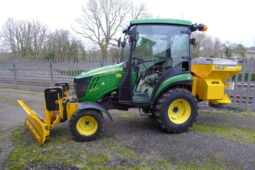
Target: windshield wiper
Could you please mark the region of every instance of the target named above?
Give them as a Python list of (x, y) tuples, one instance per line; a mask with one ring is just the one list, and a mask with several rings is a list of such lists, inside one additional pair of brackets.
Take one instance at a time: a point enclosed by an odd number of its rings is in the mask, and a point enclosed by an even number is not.
[(184, 34), (191, 34), (191, 31), (189, 30), (182, 30), (181, 33)]

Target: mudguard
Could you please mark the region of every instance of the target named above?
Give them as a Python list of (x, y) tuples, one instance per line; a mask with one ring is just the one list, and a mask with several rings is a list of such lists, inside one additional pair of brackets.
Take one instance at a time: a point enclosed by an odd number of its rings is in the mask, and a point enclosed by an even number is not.
[(40, 146), (44, 144), (48, 138), (49, 134), (50, 134), (48, 125), (32, 110), (23, 102), (25, 101), (19, 100), (18, 101), (18, 102), (21, 106), (27, 113), (27, 116), (25, 121), (25, 125), (30, 131), (36, 140), (37, 144)]
[(106, 114), (112, 122), (113, 120), (113, 119), (109, 112), (102, 106), (97, 103), (91, 102), (83, 102), (78, 104), (78, 108), (79, 110), (88, 109), (94, 109)]

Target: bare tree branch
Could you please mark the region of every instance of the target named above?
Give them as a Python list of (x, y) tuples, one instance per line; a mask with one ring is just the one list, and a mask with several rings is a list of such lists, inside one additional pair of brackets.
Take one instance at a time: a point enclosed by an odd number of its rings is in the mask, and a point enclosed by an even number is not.
[(110, 45), (114, 45), (114, 37), (120, 29), (122, 27), (128, 22), (132, 19), (136, 19), (148, 16), (148, 12), (144, 4), (140, 4), (139, 6), (135, 6), (130, 0), (89, 0), (86, 5), (82, 9), (82, 16), (76, 20), (77, 23), (80, 27), (80, 29), (74, 31), (85, 38), (90, 40), (98, 45), (101, 51), (102, 58), (107, 58), (107, 51)]

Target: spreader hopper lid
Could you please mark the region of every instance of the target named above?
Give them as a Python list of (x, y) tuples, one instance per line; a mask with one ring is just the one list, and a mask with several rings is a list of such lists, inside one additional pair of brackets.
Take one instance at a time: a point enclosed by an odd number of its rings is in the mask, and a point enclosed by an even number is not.
[(198, 76), (202, 78), (215, 78), (220, 79), (223, 81), (224, 81), (230, 78), (242, 70), (242, 66), (238, 63), (240, 63), (239, 61), (224, 59), (215, 58), (211, 59), (202, 58), (198, 58), (193, 60), (192, 61), (191, 71)]
[(192, 60), (192, 64), (199, 64), (214, 65), (230, 65), (232, 66), (241, 65), (239, 60), (233, 60), (221, 58), (210, 58), (198, 57), (200, 58), (196, 58)]

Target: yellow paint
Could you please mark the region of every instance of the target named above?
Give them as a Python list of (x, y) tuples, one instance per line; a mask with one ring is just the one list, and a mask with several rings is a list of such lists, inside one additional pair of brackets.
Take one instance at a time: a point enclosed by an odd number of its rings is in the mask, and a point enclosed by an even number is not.
[(221, 79), (208, 79), (198, 78), (197, 85), (197, 93), (199, 97), (199, 99), (204, 100), (222, 99), (224, 96), (224, 84)]
[(231, 101), (227, 94), (224, 94), (224, 97), (222, 99), (218, 100), (209, 100), (209, 103), (213, 104), (217, 104), (215, 105), (220, 104), (231, 104)]
[(76, 128), (78, 132), (82, 135), (86, 136), (90, 136), (96, 133), (96, 132), (98, 128), (98, 123), (96, 119), (94, 117), (90, 116), (84, 116), (82, 117), (77, 121)]
[(68, 103), (66, 107), (67, 114), (67, 118), (70, 119), (71, 117), (78, 108), (78, 103)]
[(213, 79), (220, 79), (223, 81), (225, 81), (234, 75), (242, 70), (242, 66), (239, 65), (235, 66), (230, 66), (206, 64), (193, 64), (191, 67), (191, 71), (197, 75), (202, 78)]
[(50, 134), (48, 125), (42, 120), (38, 117), (38, 115), (33, 112), (22, 100), (18, 100), (18, 102), (21, 106), (27, 113), (27, 117), (25, 121), (25, 124), (26, 126), (30, 131), (34, 137), (36, 141), (39, 146), (43, 145), (48, 138), (49, 134)]
[(242, 66), (239, 65), (235, 66), (224, 65), (202, 64), (194, 64), (191, 66), (191, 70), (194, 74), (194, 78), (192, 86), (192, 94), (198, 97), (199, 100), (209, 100), (209, 102), (216, 104), (226, 104), (231, 103), (231, 101), (225, 92), (226, 80), (230, 78), (242, 70)]
[(121, 71), (124, 69), (122, 68), (113, 68), (115, 69), (106, 70), (98, 72), (95, 73), (90, 75), (91, 76), (97, 75), (100, 74), (109, 73), (114, 72)]
[(178, 100), (174, 100), (170, 105), (168, 109), (168, 116), (171, 122), (175, 123), (176, 124), (182, 124), (186, 122), (189, 118), (191, 114), (191, 107), (189, 103), (189, 102), (184, 99), (176, 99)]
[(122, 76), (122, 74), (118, 73), (114, 76), (116, 76), (116, 78), (121, 78)]
[(192, 88), (192, 93), (195, 97), (197, 94), (197, 84), (198, 78), (197, 77), (193, 77)]
[(55, 126), (60, 123), (61, 123), (61, 120), (63, 120), (63, 113), (64, 115), (63, 110), (64, 110), (63, 105), (63, 101), (67, 99), (65, 98), (59, 98), (59, 97), (58, 95), (58, 100), (55, 101), (56, 104), (58, 104), (58, 109), (59, 107), (58, 111), (48, 111), (46, 107), (46, 104), (44, 108), (45, 108), (45, 121), (47, 125), (51, 128)]
[(55, 101), (58, 106), (59, 110), (57, 111), (50, 111), (46, 109), (46, 105), (44, 106), (45, 108), (45, 120), (43, 120), (26, 105), (23, 100), (18, 100), (18, 102), (21, 106), (27, 113), (27, 117), (25, 121), (25, 124), (26, 126), (30, 131), (34, 137), (36, 141), (39, 146), (43, 145), (49, 138), (50, 133), (49, 129), (53, 127), (62, 122), (60, 121), (63, 120), (63, 109), (64, 111), (63, 104), (63, 100), (66, 100), (66, 98), (59, 98), (58, 96), (58, 100)]

